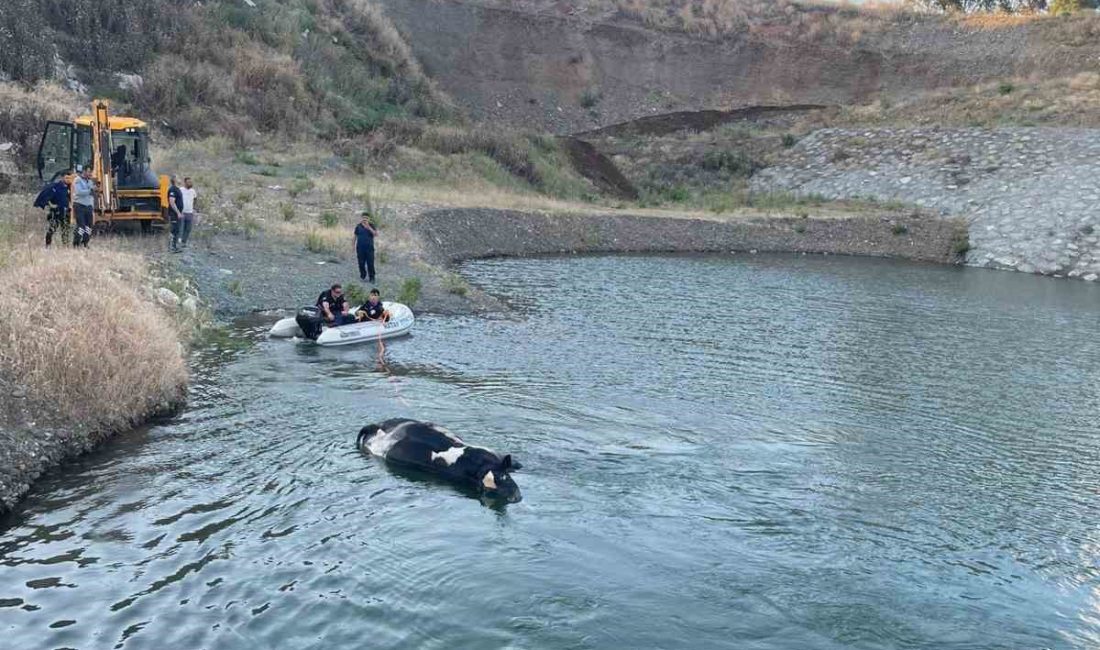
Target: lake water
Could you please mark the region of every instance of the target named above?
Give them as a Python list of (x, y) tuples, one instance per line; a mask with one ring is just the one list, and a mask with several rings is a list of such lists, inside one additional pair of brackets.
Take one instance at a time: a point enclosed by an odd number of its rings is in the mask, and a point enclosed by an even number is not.
[[(464, 266), (466, 276), (514, 305), (509, 318), (424, 317), (410, 338), (388, 342), (382, 366), (373, 345), (333, 350), (263, 338), (264, 326), (243, 326), (195, 353), (192, 404), (175, 419), (128, 434), (40, 482), (20, 509), (0, 521), (0, 630), (9, 648), (1095, 648), (1100, 643), (1100, 286), (1026, 275), (852, 258), (742, 255), (730, 257), (600, 257), (483, 261)], [(525, 466), (515, 476), (525, 495), (521, 503), (495, 509), (445, 485), (397, 474), (354, 449), (355, 433), (367, 422), (406, 415), (443, 423), (470, 441), (514, 454)]]

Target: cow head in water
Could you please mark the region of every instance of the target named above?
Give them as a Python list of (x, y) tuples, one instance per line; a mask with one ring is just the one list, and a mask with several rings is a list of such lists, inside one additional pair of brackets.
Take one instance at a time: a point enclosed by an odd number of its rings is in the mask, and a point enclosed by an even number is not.
[(513, 461), (510, 455), (505, 455), (497, 465), (485, 467), (479, 481), (479, 487), (482, 495), (488, 499), (505, 501), (509, 503), (515, 503), (520, 501), (522, 497), (518, 486), (512, 478), (510, 472), (522, 468), (519, 463)]

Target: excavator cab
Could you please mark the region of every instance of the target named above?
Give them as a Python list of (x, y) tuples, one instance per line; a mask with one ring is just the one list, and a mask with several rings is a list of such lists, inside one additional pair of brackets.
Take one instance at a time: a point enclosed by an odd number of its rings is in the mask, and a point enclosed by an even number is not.
[(49, 121), (44, 131), (37, 158), (37, 169), (40, 180), (46, 183), (53, 182), (67, 171), (90, 167), (100, 190), (96, 203), (95, 221), (140, 220), (144, 229), (156, 221), (166, 221), (168, 183), (166, 177), (158, 177), (151, 169), (149, 128), (145, 123), (135, 118), (108, 116), (108, 102), (97, 99), (93, 104), (93, 115), (78, 117), (74, 122)]

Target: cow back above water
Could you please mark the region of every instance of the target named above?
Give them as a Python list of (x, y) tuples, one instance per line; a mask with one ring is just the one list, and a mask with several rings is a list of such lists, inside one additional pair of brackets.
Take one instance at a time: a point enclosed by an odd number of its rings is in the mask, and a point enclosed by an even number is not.
[(473, 489), (486, 498), (514, 503), (521, 500), (520, 490), (510, 475), (511, 471), (520, 469), (520, 465), (512, 460), (510, 455), (501, 456), (485, 448), (468, 445), (448, 430), (431, 423), (402, 418), (387, 420), (379, 424), (365, 426), (359, 433), (356, 444), (363, 452), (383, 459), (396, 465), (423, 470), (456, 484)]

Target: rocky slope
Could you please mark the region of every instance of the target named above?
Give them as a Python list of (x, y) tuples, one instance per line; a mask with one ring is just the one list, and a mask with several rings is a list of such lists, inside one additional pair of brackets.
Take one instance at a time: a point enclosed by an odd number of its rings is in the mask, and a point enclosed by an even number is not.
[(950, 215), (966, 218), (970, 225), (969, 264), (1093, 280), (1100, 279), (1100, 220), (1096, 208), (1100, 195), (1100, 130), (1032, 128), (986, 129), (932, 129), (826, 129), (813, 133), (788, 152), (783, 162), (761, 172), (752, 181), (757, 190), (781, 190), (839, 198), (863, 197), (910, 202)]

